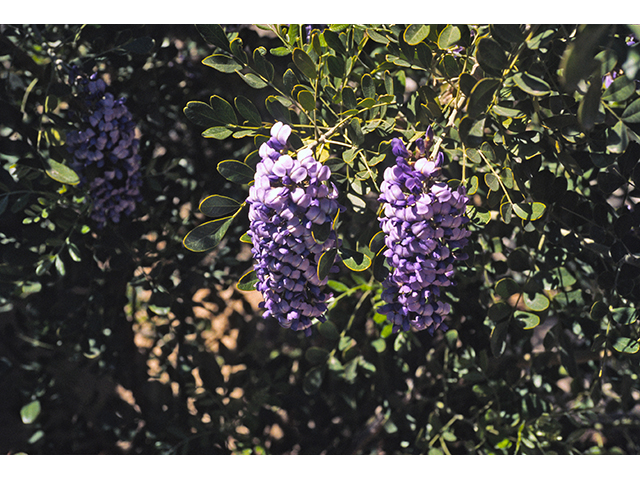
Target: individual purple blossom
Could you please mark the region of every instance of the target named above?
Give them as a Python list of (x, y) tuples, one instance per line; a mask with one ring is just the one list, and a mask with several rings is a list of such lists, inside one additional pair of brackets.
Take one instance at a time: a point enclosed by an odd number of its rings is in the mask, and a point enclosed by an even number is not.
[(79, 86), (78, 98), (84, 108), (76, 112), (80, 118), (80, 127), (67, 134), (66, 143), (68, 152), (73, 156), (71, 166), (80, 176), (80, 186), (86, 186), (93, 201), (91, 217), (101, 229), (108, 222), (118, 223), (122, 217), (131, 215), (141, 199), (140, 189), (141, 183), (139, 144), (135, 131), (136, 126), (123, 98), (116, 100), (111, 93), (106, 92), (106, 83), (95, 74), (88, 78), (80, 74), (72, 81)]
[(453, 190), (446, 182), (438, 181), (437, 177), (444, 159), (442, 152), (438, 153), (435, 160), (425, 157), (433, 142), (433, 131), (429, 128), (424, 138), (417, 142), (416, 157), (409, 153), (401, 139), (392, 139), (392, 151), (396, 157), (396, 164), (385, 170), (379, 200), (383, 206), (383, 214), (379, 219), (381, 228), (385, 235), (386, 249), (383, 253), (390, 268), (389, 276), (383, 281), (382, 299), (387, 303), (379, 309), (394, 325), (394, 332), (401, 330), (407, 331), (412, 327), (418, 330), (426, 329), (432, 334), (438, 329), (447, 330), (443, 320), (450, 311), (450, 304), (440, 299), (441, 289), (453, 285), (454, 261), (466, 258), (460, 251), (467, 243), (470, 234), (465, 225), (470, 220), (464, 215), (468, 199), (463, 185)]
[[(307, 335), (311, 333), (310, 327), (314, 318), (324, 321), (330, 295), (321, 290), (328, 280), (318, 278), (318, 263), (322, 254), (339, 246), (340, 242), (333, 228), (333, 222), (341, 207), (337, 201), (338, 192), (334, 184), (330, 182), (331, 170), (315, 159), (311, 150), (307, 148), (300, 151), (295, 158), (288, 154), (287, 141), (292, 129), (278, 121), (271, 129), (271, 138), (259, 148), (262, 161), (257, 165), (253, 184), (250, 188), (248, 200), (250, 228), (248, 233), (253, 242), (254, 270), (258, 279), (256, 289), (263, 294), (264, 300), (261, 305), (266, 309), (264, 317), (274, 317), (281, 326), (295, 331), (304, 330)], [(329, 235), (324, 239), (313, 238), (312, 229), (315, 225), (329, 225)], [(338, 268), (333, 266), (331, 272)]]

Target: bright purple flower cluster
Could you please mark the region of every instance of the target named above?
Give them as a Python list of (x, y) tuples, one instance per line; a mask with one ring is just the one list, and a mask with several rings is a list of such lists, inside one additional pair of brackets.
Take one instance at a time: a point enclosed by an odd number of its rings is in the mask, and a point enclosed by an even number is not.
[(81, 180), (80, 185), (87, 186), (93, 201), (91, 216), (101, 229), (109, 220), (117, 224), (123, 215), (128, 216), (136, 209), (136, 203), (142, 198), (139, 189), (141, 185), (140, 158), (138, 151), (139, 143), (135, 133), (135, 124), (123, 98), (116, 100), (111, 93), (105, 93), (106, 83), (94, 74), (89, 78), (80, 75), (74, 80), (80, 88), (79, 99), (84, 102), (84, 108), (79, 113), (81, 125), (79, 129), (69, 132), (66, 139), (67, 151), (73, 155), (71, 166), (79, 175)]
[(464, 225), (469, 221), (464, 215), (468, 199), (463, 185), (453, 190), (447, 183), (435, 180), (445, 156), (440, 151), (434, 162), (425, 156), (433, 141), (433, 133), (429, 126), (425, 139), (419, 139), (415, 156), (410, 155), (401, 139), (392, 139), (392, 150), (397, 164), (385, 170), (379, 199), (383, 204), (384, 216), (379, 219), (387, 248), (383, 253), (391, 269), (389, 275), (384, 281), (382, 298), (387, 304), (379, 309), (394, 325), (394, 332), (401, 330), (407, 331), (412, 327), (418, 330), (427, 329), (432, 335), (437, 328), (447, 330), (442, 318), (450, 312), (450, 305), (440, 299), (440, 288), (453, 285), (454, 261), (467, 258), (460, 251), (467, 243), (470, 233)]
[[(324, 322), (329, 296), (320, 289), (328, 280), (318, 278), (317, 268), (320, 257), (323, 253), (340, 245), (332, 223), (341, 207), (337, 201), (338, 191), (330, 180), (331, 170), (314, 159), (311, 149), (302, 149), (294, 159), (287, 152), (287, 142), (292, 128), (279, 122), (272, 127), (270, 140), (260, 146), (259, 153), (262, 159), (256, 168), (255, 180), (248, 197), (250, 227), (249, 234), (253, 242), (254, 269), (258, 277), (257, 290), (264, 295), (265, 318), (272, 316), (277, 319), (281, 326), (295, 330), (308, 330), (314, 317)], [(329, 234), (326, 239), (313, 238), (312, 231), (314, 225), (330, 226)]]

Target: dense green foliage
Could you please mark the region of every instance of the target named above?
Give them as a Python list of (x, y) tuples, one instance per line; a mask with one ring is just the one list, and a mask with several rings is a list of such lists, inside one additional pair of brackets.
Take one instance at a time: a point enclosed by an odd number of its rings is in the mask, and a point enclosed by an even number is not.
[[(640, 453), (638, 303), (640, 299), (640, 213), (635, 181), (640, 178), (640, 31), (625, 25), (337, 25), (51, 26), (3, 26), (0, 32), (1, 89), (0, 162), (0, 450), (4, 453), (451, 453), (455, 454)], [(341, 240), (339, 274), (330, 274), (328, 286), (333, 295), (326, 322), (313, 325), (310, 338), (262, 318), (251, 272), (246, 200), (262, 143), (277, 120), (291, 125), (293, 148), (312, 147), (317, 159), (330, 167), (345, 209), (335, 226)], [(470, 225), (469, 258), (456, 266), (457, 285), (443, 294), (452, 307), (447, 332), (395, 332), (381, 313), (381, 281), (386, 273), (378, 214), (382, 172), (395, 161), (389, 145), (395, 136), (412, 146), (430, 125), (436, 134), (434, 150), (444, 152), (443, 178), (467, 188)], [(100, 74), (115, 97), (122, 97), (137, 124), (142, 162), (142, 197), (133, 216), (100, 228), (91, 221), (89, 194), (72, 169), (64, 138), (74, 127), (74, 92), (64, 75), (65, 64)]]

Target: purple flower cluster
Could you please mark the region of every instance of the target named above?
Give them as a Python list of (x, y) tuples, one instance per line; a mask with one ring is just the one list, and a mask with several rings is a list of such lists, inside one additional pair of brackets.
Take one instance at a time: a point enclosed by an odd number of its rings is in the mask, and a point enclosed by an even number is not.
[[(262, 161), (256, 167), (255, 180), (248, 197), (250, 227), (249, 234), (253, 242), (254, 269), (258, 277), (257, 290), (263, 294), (264, 302), (260, 305), (266, 308), (264, 317), (274, 316), (282, 327), (298, 330), (308, 330), (314, 317), (323, 322), (329, 296), (320, 289), (328, 280), (318, 278), (317, 268), (320, 257), (323, 253), (340, 245), (333, 227), (333, 221), (341, 207), (337, 201), (338, 191), (330, 179), (330, 169), (314, 159), (311, 149), (302, 149), (294, 159), (287, 152), (287, 143), (291, 130), (290, 126), (278, 122), (271, 128), (271, 138), (258, 149)], [(314, 225), (330, 226), (329, 234), (326, 239), (313, 238), (312, 231)]]
[(118, 223), (123, 215), (128, 216), (135, 210), (136, 204), (141, 198), (139, 189), (141, 184), (140, 159), (138, 152), (139, 143), (135, 133), (135, 123), (130, 112), (124, 104), (124, 98), (116, 100), (111, 93), (105, 93), (106, 83), (95, 74), (88, 78), (80, 75), (74, 80), (80, 88), (78, 97), (84, 104), (79, 112), (81, 127), (67, 134), (66, 143), (68, 152), (74, 156), (71, 166), (79, 175), (81, 180), (80, 185), (87, 186), (93, 201), (91, 217), (101, 229), (108, 221)]
[(466, 258), (460, 251), (467, 243), (470, 233), (464, 225), (469, 221), (464, 215), (468, 199), (463, 185), (453, 190), (447, 183), (436, 180), (444, 157), (440, 151), (434, 161), (425, 157), (433, 140), (433, 133), (429, 126), (425, 139), (419, 139), (415, 156), (410, 155), (401, 139), (395, 138), (392, 142), (392, 150), (397, 164), (385, 170), (379, 199), (383, 206), (384, 216), (379, 219), (387, 248), (383, 253), (391, 269), (389, 275), (384, 281), (382, 299), (387, 303), (379, 309), (394, 325), (394, 332), (401, 330), (407, 331), (412, 327), (418, 330), (427, 329), (432, 335), (437, 328), (447, 330), (442, 318), (450, 312), (450, 305), (440, 299), (440, 288), (453, 285), (454, 261)]

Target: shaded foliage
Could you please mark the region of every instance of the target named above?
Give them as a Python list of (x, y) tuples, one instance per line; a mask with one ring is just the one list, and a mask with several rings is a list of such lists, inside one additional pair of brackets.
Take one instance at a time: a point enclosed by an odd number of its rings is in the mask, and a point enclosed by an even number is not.
[[(166, 26), (3, 26), (0, 35), (1, 86), (0, 177), (0, 451), (48, 453), (639, 453), (637, 273), (640, 262), (636, 181), (640, 154), (637, 33), (631, 25), (494, 25)], [(329, 275), (328, 286), (334, 297), (324, 323), (314, 325), (311, 337), (280, 328), (273, 319), (263, 319), (253, 287), (245, 205), (260, 147), (276, 120), (292, 125), (292, 148), (312, 147), (318, 160), (329, 166), (345, 207), (336, 227), (342, 243), (339, 273)], [(436, 134), (435, 151), (444, 153), (443, 175), (468, 190), (470, 227), (469, 258), (457, 266), (457, 285), (444, 295), (452, 307), (447, 332), (394, 332), (379, 309), (385, 268), (377, 216), (381, 172), (395, 161), (389, 142), (398, 136), (411, 147), (430, 125)], [(124, 96), (139, 132), (142, 173), (141, 200), (133, 216), (99, 230), (91, 220), (87, 191), (75, 179), (63, 141), (73, 126), (73, 96), (60, 64), (100, 74), (115, 97)]]

